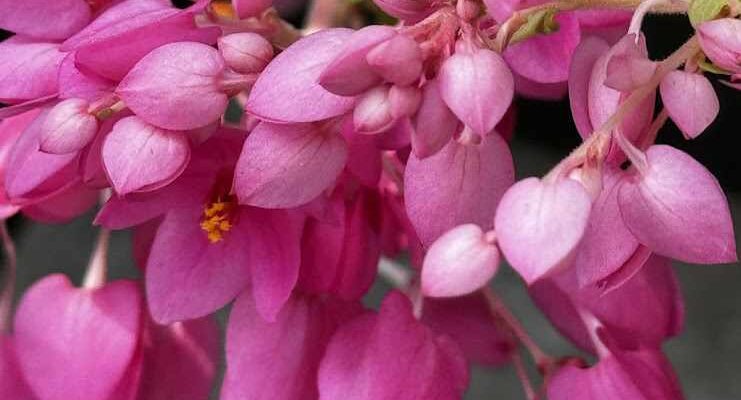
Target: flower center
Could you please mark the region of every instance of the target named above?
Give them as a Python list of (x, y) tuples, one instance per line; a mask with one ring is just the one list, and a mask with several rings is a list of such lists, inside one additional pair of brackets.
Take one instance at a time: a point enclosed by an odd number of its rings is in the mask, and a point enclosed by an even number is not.
[(231, 195), (225, 198), (219, 197), (214, 201), (204, 207), (203, 215), (200, 224), (201, 229), (206, 233), (208, 240), (212, 243), (217, 243), (223, 240), (226, 233), (232, 229), (232, 211), (237, 207)]

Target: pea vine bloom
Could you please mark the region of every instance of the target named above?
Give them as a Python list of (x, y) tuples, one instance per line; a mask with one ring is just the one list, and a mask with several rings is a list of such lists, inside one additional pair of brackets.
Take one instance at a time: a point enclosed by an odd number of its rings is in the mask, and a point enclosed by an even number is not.
[[(670, 118), (689, 141), (711, 126), (721, 107), (710, 80), (741, 89), (741, 4), (736, 0), (578, 0), (572, 1), (374, 0), (382, 11), (398, 20), (395, 24), (358, 26), (354, 9), (334, 0), (314, 0), (303, 31), (284, 21), (265, 0), (200, 0), (181, 9), (164, 0), (0, 1), (0, 27), (14, 34), (0, 45), (0, 179), (0, 219), (19, 214), (42, 223), (66, 222), (96, 207), (100, 236), (80, 287), (59, 273), (44, 277), (25, 292), (16, 308), (12, 303), (16, 262), (13, 241), (2, 225), (7, 266), (0, 304), (0, 398), (24, 400), (203, 400), (212, 392), (224, 347), (226, 367), (220, 399), (363, 399), (445, 400), (462, 398), (469, 384), (469, 366), (514, 364), (528, 400), (680, 400), (682, 389), (660, 346), (683, 329), (684, 307), (671, 259), (703, 265), (737, 261), (733, 226), (726, 197), (712, 173), (685, 152), (655, 142), (660, 129)], [(514, 131), (514, 96), (554, 100), (567, 95), (582, 144), (541, 177), (516, 178), (508, 142)], [(536, 304), (562, 334), (594, 359), (544, 353), (489, 286), (505, 260), (520, 277)], [(649, 13), (686, 13), (695, 34), (664, 60), (650, 60), (641, 21)], [(140, 280), (108, 281), (106, 259), (110, 230), (133, 230), (133, 256), (142, 272)], [(378, 278), (393, 285), (376, 311), (360, 303)], [(229, 314), (224, 344), (213, 314), (227, 305)], [(525, 348), (542, 379), (532, 383), (518, 348)]]

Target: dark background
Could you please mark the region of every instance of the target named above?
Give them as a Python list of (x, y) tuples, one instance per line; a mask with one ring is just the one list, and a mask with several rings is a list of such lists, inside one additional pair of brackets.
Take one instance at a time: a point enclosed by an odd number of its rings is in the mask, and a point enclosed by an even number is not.
[[(741, 292), (741, 270), (738, 265), (716, 266), (695, 266), (676, 263), (686, 301), (687, 323), (684, 334), (666, 344), (665, 349), (677, 369), (688, 399), (709, 400), (741, 399)], [(47, 273), (60, 272), (68, 274), (79, 283), (95, 236), (95, 229), (91, 227), (92, 213), (69, 224), (54, 226), (33, 224), (15, 217), (8, 223), (19, 248), (18, 284), (20, 292)], [(737, 231), (741, 220), (741, 181), (739, 173), (741, 162), (737, 137), (741, 126), (741, 93), (715, 82), (721, 105), (720, 116), (707, 131), (694, 141), (686, 141), (670, 121), (660, 134), (658, 141), (671, 144), (688, 152), (716, 175), (728, 195)], [(542, 175), (579, 143), (580, 139), (571, 121), (568, 101), (548, 102), (518, 99), (518, 124), (512, 147), (519, 177)], [(541, 345), (553, 354), (565, 354), (575, 351), (568, 343), (557, 335), (528, 299), (520, 280), (507, 268), (502, 268), (493, 284)], [(684, 42), (691, 34), (691, 28), (683, 16), (652, 16), (647, 18), (645, 29), (651, 55), (656, 59), (663, 58)], [(495, 370), (476, 369), (467, 399), (519, 399), (524, 397), (511, 367)], [(130, 235), (124, 231), (113, 234), (110, 258), (112, 279), (137, 276), (130, 255)], [(368, 298), (370, 303), (376, 303), (386, 288), (380, 282)], [(294, 20), (300, 20), (301, 9), (294, 12)]]

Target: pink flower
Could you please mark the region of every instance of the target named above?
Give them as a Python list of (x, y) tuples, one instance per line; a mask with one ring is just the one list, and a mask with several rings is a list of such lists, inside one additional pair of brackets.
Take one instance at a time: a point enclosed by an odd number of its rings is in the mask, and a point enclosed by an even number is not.
[(272, 211), (239, 205), (235, 196), (230, 193), (231, 174), (242, 139), (241, 134), (229, 131), (222, 132), (197, 148), (189, 167), (178, 180), (158, 191), (111, 199), (98, 215), (97, 222), (112, 228), (121, 228), (139, 224), (157, 216), (165, 215), (153, 241), (146, 267), (146, 287), (148, 304), (155, 321), (165, 323), (205, 316), (225, 305), (250, 286), (262, 316), (271, 321), (288, 298), (298, 278), (300, 255), (299, 241), (304, 217), (294, 211)]
[(349, 393), (356, 393), (358, 399), (393, 398), (400, 399), (461, 399), (468, 381), (468, 373), (463, 356), (456, 344), (446, 337), (437, 335), (413, 317), (410, 302), (400, 293), (392, 292), (385, 299), (378, 314), (365, 314), (342, 326), (331, 339), (319, 370), (319, 392), (322, 399), (343, 399)]

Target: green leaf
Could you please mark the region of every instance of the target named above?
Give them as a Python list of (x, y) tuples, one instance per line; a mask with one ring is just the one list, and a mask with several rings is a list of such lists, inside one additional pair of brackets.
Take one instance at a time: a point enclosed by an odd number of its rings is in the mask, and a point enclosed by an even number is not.
[(727, 13), (728, 9), (728, 4), (727, 0), (692, 0), (689, 5), (688, 14), (691, 24), (695, 27), (706, 21), (712, 20)]
[(713, 74), (722, 75), (731, 75), (731, 73), (717, 66), (708, 60), (703, 57), (702, 59), (698, 61), (698, 67), (702, 70)]
[(544, 9), (528, 16), (526, 22), (515, 31), (511, 38), (509, 43), (512, 44), (529, 38), (538, 34), (547, 34), (555, 32), (559, 29), (559, 25), (555, 20), (556, 10), (552, 9)]

